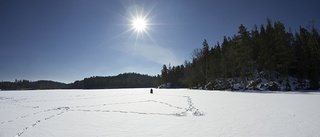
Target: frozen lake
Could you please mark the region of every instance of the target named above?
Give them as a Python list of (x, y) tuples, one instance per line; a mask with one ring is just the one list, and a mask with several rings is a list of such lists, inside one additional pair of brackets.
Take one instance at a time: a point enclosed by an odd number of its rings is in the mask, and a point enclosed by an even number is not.
[(291, 92), (285, 93), (281, 92), (275, 93), (255, 93), (193, 90), (185, 89), (154, 89), (154, 94), (150, 94), (148, 89), (106, 89), (104, 90), (52, 90), (20, 91), (0, 91), (0, 137), (55, 137), (70, 136), (85, 137), (126, 136), (130, 137), (135, 136), (145, 137), (156, 136), (163, 136), (167, 137), (176, 136), (183, 136), (198, 137), (196, 136), (247, 137), (281, 137), (285, 136), (296, 137), (306, 136), (311, 137), (320, 137), (320, 93), (307, 93)]

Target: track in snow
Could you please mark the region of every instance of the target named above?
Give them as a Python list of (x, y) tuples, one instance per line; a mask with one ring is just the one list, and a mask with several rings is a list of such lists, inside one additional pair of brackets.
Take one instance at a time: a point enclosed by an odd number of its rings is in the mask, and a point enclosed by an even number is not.
[[(20, 116), (10, 120), (0, 122), (0, 126), (4, 124), (9, 123), (32, 116), (35, 116), (42, 113), (49, 112), (56, 112), (56, 113), (42, 119), (37, 120), (31, 124), (18, 131), (14, 137), (19, 137), (23, 135), (28, 129), (33, 128), (37, 126), (41, 123), (68, 112), (85, 112), (108, 113), (116, 113), (129, 114), (150, 115), (173, 116), (181, 117), (186, 116), (204, 116), (204, 113), (199, 111), (194, 105), (190, 96), (182, 96), (163, 94), (153, 94), (153, 96), (169, 96), (174, 97), (185, 98), (189, 106), (186, 108), (179, 106), (173, 105), (167, 102), (160, 101), (154, 100), (145, 100), (137, 101), (119, 102), (107, 103), (92, 105), (66, 106), (63, 106), (49, 109), (41, 110), (39, 112), (40, 106), (32, 106), (22, 105), (18, 103), (33, 102), (39, 102), (39, 103), (43, 102), (58, 101), (81, 100), (90, 99), (105, 98), (109, 98), (125, 96), (148, 95), (146, 94), (125, 94), (123, 95), (104, 96), (90, 97), (70, 98), (64, 99), (42, 100), (35, 100), (19, 99), (15, 99), (12, 97), (2, 97), (0, 98), (2, 101), (5, 100), (6, 102), (1, 102), (2, 103), (13, 105), (16, 107), (21, 108), (37, 109), (38, 111), (25, 115)], [(86, 108), (95, 107), (110, 106), (130, 104), (142, 104), (144, 103), (152, 103), (164, 105), (168, 107), (173, 108), (179, 110), (179, 112), (175, 113), (148, 112), (142, 111), (116, 110), (106, 109), (80, 109), (84, 107)], [(2, 107), (5, 108), (11, 108), (9, 107)]]

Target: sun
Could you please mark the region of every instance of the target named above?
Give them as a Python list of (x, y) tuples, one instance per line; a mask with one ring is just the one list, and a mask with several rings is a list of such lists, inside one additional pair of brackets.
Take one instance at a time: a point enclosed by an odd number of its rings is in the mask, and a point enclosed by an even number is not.
[(155, 7), (156, 7), (157, 3), (149, 3), (147, 7), (146, 4), (142, 2), (143, 3), (137, 3), (134, 1), (126, 1), (128, 2), (123, 2), (123, 4), (126, 9), (126, 16), (119, 14), (126, 22), (127, 23), (123, 24), (127, 29), (123, 29), (125, 30), (119, 34), (115, 36), (115, 38), (128, 33), (131, 33), (130, 38), (135, 36), (135, 45), (139, 42), (143, 41), (150, 40), (154, 43), (154, 39), (151, 37), (151, 33), (154, 33), (154, 28), (157, 24), (158, 25), (155, 21), (155, 16), (152, 16), (152, 12)]
[(147, 26), (147, 22), (144, 18), (138, 17), (136, 19), (135, 17), (132, 21), (132, 25), (134, 30), (139, 32), (144, 31), (146, 30)]

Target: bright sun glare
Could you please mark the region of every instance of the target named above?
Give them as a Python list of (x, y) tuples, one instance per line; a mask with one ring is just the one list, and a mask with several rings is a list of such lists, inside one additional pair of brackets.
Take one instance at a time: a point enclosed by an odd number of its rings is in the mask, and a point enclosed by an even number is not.
[(144, 31), (145, 31), (146, 27), (147, 27), (147, 23), (146, 20), (140, 17), (136, 18), (132, 21), (133, 25), (132, 23), (134, 29), (139, 32)]
[[(146, 40), (144, 39), (148, 38), (152, 41), (154, 41), (150, 35), (149, 30), (152, 30), (152, 26), (153, 28), (155, 26), (153, 18), (150, 18), (152, 10), (155, 8), (157, 3), (153, 4), (155, 5), (150, 5), (150, 7), (146, 7), (134, 4), (129, 3), (127, 7), (126, 4), (124, 4), (127, 10), (127, 15), (122, 17), (126, 19), (128, 24), (124, 24), (129, 28), (115, 37), (118, 37), (124, 34), (131, 32), (131, 33), (130, 37), (135, 35), (135, 45), (140, 39), (142, 40)], [(140, 4), (143, 5), (145, 4)]]

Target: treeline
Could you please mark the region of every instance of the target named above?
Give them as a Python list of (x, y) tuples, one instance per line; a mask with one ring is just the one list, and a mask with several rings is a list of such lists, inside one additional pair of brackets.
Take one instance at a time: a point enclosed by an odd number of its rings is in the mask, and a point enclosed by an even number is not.
[(155, 87), (156, 85), (155, 81), (156, 77), (149, 76), (136, 73), (123, 73), (125, 74), (120, 74), (116, 76), (112, 76), (104, 77), (98, 76), (94, 77), (86, 78), (83, 80), (72, 83), (71, 86), (72, 88), (89, 89), (100, 89), (119, 88), (140, 88), (151, 87)]
[(160, 77), (162, 79), (161, 83), (165, 83), (166, 84), (159, 86), (162, 87), (179, 88), (187, 87), (187, 85), (185, 83), (184, 75), (187, 75), (185, 71), (185, 67), (184, 65), (176, 66), (172, 66), (172, 68), (170, 64), (168, 65), (170, 66), (163, 65), (163, 67), (161, 71), (161, 76), (157, 76)]
[(52, 81), (41, 80), (37, 81), (22, 80), (15, 80), (15, 82), (0, 82), (0, 89), (3, 90), (26, 90), (43, 89), (65, 89), (69, 87), (69, 85), (68, 84)]
[(280, 82), (288, 81), (288, 77), (291, 76), (301, 81), (307, 80), (310, 84), (310, 89), (319, 89), (320, 67), (320, 37), (317, 29), (313, 26), (307, 29), (300, 26), (299, 30), (294, 33), (291, 30), (287, 31), (284, 25), (280, 21), (274, 22), (267, 18), (267, 24), (259, 27), (255, 26), (250, 32), (243, 24), (239, 26), (238, 34), (237, 34), (232, 37), (224, 37), (222, 43), (218, 43), (210, 48), (208, 43), (205, 39), (201, 49), (195, 49), (192, 54), (193, 56), (191, 61), (185, 61), (184, 65), (170, 67), (168, 70), (166, 65), (164, 65), (161, 71), (161, 78), (164, 83), (174, 83), (178, 85), (186, 85), (191, 88), (194, 87), (203, 87), (209, 85), (214, 89), (215, 87), (225, 89), (230, 87), (230, 85), (225, 87), (221, 86), (224, 82), (230, 83), (248, 83), (253, 81), (258, 78), (262, 77), (268, 80), (280, 80)]
[(125, 74), (120, 74), (116, 76), (106, 76), (108, 77), (97, 76), (88, 78), (68, 84), (58, 82), (41, 80), (39, 81), (35, 81), (35, 82), (27, 80), (15, 80), (15, 82), (0, 82), (0, 89), (3, 90), (25, 90), (46, 89), (98, 89), (119, 88), (134, 88), (155, 87), (156, 85), (156, 77), (149, 76), (136, 73), (123, 73)]

